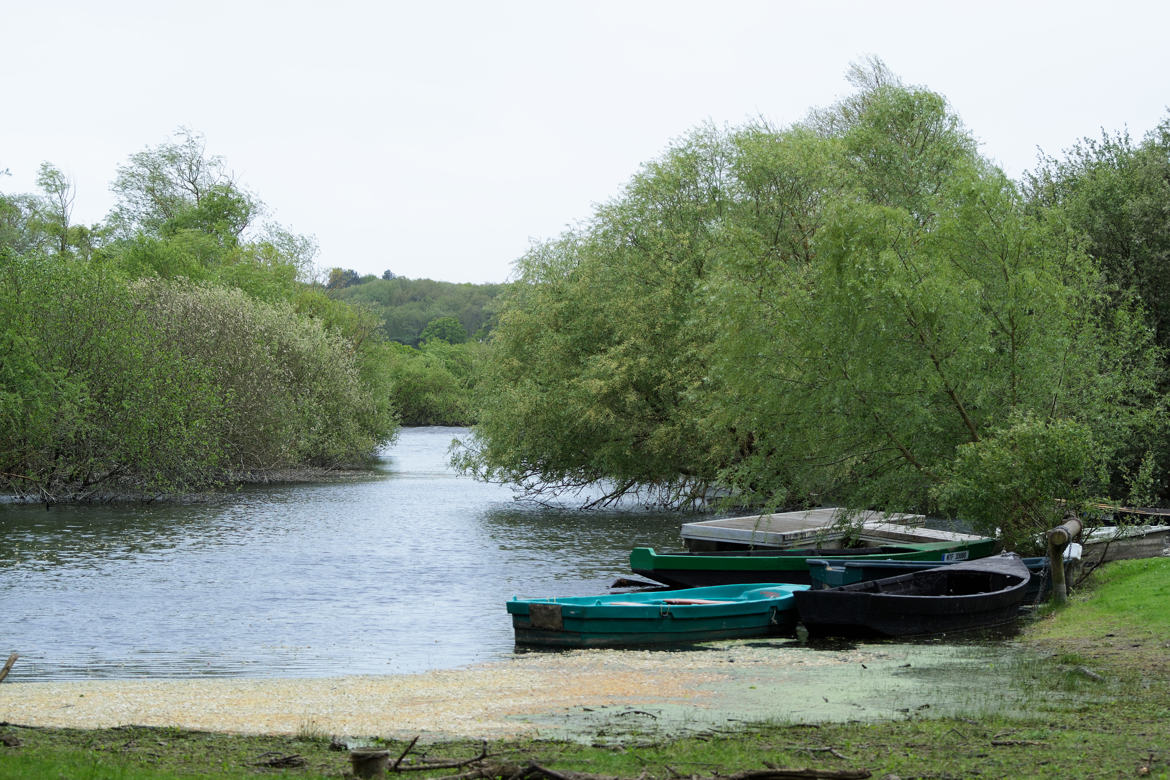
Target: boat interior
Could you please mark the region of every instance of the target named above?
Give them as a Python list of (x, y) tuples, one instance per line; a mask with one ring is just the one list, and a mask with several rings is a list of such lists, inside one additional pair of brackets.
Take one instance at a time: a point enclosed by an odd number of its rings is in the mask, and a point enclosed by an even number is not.
[(847, 547), (826, 547), (783, 549), (774, 548), (726, 549), (707, 551), (689, 551), (675, 554), (716, 557), (720, 556), (735, 557), (754, 556), (767, 557), (788, 556), (811, 557), (838, 556), (845, 554), (853, 556), (893, 554), (916, 551), (917, 547), (894, 545), (883, 545), (881, 546)]
[(878, 593), (886, 595), (927, 596), (959, 596), (992, 593), (1021, 584), (1021, 578), (1004, 573), (972, 570), (932, 570), (888, 578), (859, 582), (841, 586), (837, 590), (858, 593)]

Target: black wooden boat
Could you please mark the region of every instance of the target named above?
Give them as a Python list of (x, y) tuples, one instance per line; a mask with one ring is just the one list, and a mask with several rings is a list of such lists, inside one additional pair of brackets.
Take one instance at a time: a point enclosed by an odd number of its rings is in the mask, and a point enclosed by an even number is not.
[(794, 594), (800, 620), (812, 637), (829, 636), (863, 637), (867, 636), (910, 637), (996, 627), (1009, 624), (1018, 618), (1031, 574), (1019, 556), (1012, 552), (881, 579), (858, 582), (828, 589), (802, 591)]
[[(847, 559), (808, 559), (811, 588), (816, 589), (825, 589), (863, 581), (894, 577), (900, 575), (945, 566), (955, 565), (963, 561), (930, 561)], [(1021, 559), (1032, 575), (1023, 599), (1023, 605), (1036, 604), (1048, 598), (1050, 585), (1049, 558), (1042, 556)], [(1069, 579), (1067, 563), (1065, 580)]]

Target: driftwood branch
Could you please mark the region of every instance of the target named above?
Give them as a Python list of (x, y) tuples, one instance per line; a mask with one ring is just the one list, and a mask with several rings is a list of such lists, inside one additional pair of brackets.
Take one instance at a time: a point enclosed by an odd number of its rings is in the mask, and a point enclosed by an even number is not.
[(306, 766), (309, 761), (299, 754), (284, 754), (274, 751), (270, 751), (260, 755), (253, 764), (256, 766), (261, 766), (273, 768), (294, 768)]
[(397, 771), (402, 761), (414, 746), (417, 742), (421, 735), (416, 735), (403, 751), (390, 769), (390, 771)]
[(728, 776), (726, 780), (802, 780), (806, 779), (821, 780), (862, 780), (871, 777), (871, 772), (865, 769), (850, 770), (852, 769), (833, 770), (776, 768), (761, 770), (750, 770), (736, 773)]
[[(484, 761), (489, 755), (486, 742), (482, 746), (479, 756), (460, 761), (414, 764), (406, 766), (399, 766), (396, 764), (395, 772), (419, 771), (427, 771), (437, 769), (454, 769), (466, 767), (476, 763)], [(481, 776), (477, 774), (471, 773), (475, 776)]]

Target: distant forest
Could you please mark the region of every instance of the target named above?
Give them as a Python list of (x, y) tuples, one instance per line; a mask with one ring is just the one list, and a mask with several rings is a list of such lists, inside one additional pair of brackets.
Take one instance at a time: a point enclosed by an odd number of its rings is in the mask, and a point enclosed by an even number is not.
[(445, 318), (456, 318), (466, 335), (461, 339), (457, 333), (446, 339), (452, 343), (468, 340), (484, 341), (494, 326), (494, 301), (507, 285), (458, 283), (400, 277), (387, 270), (380, 279), (372, 275), (360, 276), (353, 270), (336, 268), (329, 273), (326, 288), (330, 297), (367, 309), (382, 321), (381, 332), (388, 339), (412, 346), (420, 346), (427, 325)]

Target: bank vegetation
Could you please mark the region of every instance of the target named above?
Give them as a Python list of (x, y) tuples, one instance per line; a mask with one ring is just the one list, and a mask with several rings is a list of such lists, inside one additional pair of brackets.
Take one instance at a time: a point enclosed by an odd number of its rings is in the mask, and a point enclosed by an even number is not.
[(41, 167), (39, 195), (0, 195), (0, 490), (44, 501), (167, 496), (296, 469), (328, 470), (363, 464), (394, 436), (398, 426), (385, 340), (377, 337), (377, 323), (368, 313), (329, 298), (310, 273), (316, 249), (312, 240), (263, 221), (264, 206), (230, 177), (222, 159), (206, 154), (201, 136), (184, 131), (175, 140), (131, 156), (113, 183), (117, 204), (101, 225), (72, 224), (72, 184), (48, 162)]
[(980, 153), (975, 138), (941, 94), (904, 83), (876, 59), (852, 67), (853, 94), (787, 127), (760, 120), (737, 127), (698, 126), (640, 169), (622, 191), (572, 230), (538, 245), (517, 262), (517, 282), (502, 294), (490, 358), (476, 386), (477, 425), (458, 456), (461, 467), (480, 478), (522, 485), (535, 497), (554, 495), (677, 506), (709, 506), (715, 501), (756, 509), (832, 504), (960, 517), (1016, 547), (1060, 521), (1061, 513), (1105, 500), (1146, 506), (1167, 501), (1170, 448), (1165, 422), (1166, 348), (1170, 342), (1163, 276), (1170, 247), (1170, 121), (1137, 143), (1123, 133), (1090, 140), (1013, 181)]

